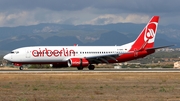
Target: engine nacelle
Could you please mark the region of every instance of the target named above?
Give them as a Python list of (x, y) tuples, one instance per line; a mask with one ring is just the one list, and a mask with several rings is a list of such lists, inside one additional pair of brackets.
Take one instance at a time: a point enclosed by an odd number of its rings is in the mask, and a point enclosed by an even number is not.
[(85, 67), (89, 65), (89, 61), (87, 59), (83, 58), (72, 58), (68, 60), (68, 66), (71, 67), (81, 67), (79, 66)]

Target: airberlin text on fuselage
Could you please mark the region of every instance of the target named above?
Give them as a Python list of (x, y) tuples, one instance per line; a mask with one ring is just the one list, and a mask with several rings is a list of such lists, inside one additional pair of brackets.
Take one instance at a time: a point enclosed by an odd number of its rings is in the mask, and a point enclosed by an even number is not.
[(42, 50), (40, 47), (39, 50), (34, 50), (32, 51), (32, 55), (35, 57), (42, 57), (46, 56), (50, 57), (55, 56), (53, 57), (64, 56), (75, 56), (75, 51), (71, 49), (70, 51), (68, 48), (63, 48), (59, 50), (54, 49), (56, 50), (51, 50), (46, 48)]

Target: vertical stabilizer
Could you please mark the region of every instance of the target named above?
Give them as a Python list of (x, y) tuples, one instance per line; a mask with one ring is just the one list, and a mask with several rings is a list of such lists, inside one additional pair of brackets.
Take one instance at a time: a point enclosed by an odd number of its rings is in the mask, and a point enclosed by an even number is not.
[(152, 48), (154, 47), (154, 43), (157, 29), (158, 26), (159, 16), (153, 16), (146, 26), (145, 27), (137, 38), (134, 42), (131, 48), (131, 50), (143, 50), (147, 48)]

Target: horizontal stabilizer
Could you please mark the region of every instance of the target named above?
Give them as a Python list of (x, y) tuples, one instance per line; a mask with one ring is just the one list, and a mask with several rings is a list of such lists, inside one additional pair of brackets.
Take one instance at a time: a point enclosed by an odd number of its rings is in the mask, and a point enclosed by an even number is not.
[(166, 46), (162, 46), (158, 47), (148, 48), (145, 50), (154, 50), (164, 48), (175, 46), (176, 45), (168, 45)]

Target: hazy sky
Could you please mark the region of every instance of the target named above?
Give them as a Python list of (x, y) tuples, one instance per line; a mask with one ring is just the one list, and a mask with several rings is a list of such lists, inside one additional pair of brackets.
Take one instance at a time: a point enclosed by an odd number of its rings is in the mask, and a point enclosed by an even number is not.
[(29, 25), (33, 25), (41, 23), (49, 23), (72, 24), (76, 25), (85, 24), (96, 24), (100, 25), (104, 24), (124, 22), (141, 23), (147, 23), (150, 18), (154, 15), (158, 15), (161, 17), (160, 22), (161, 25), (178, 24), (180, 25), (180, 0), (0, 0), (0, 27), (5, 26), (12, 26)]

